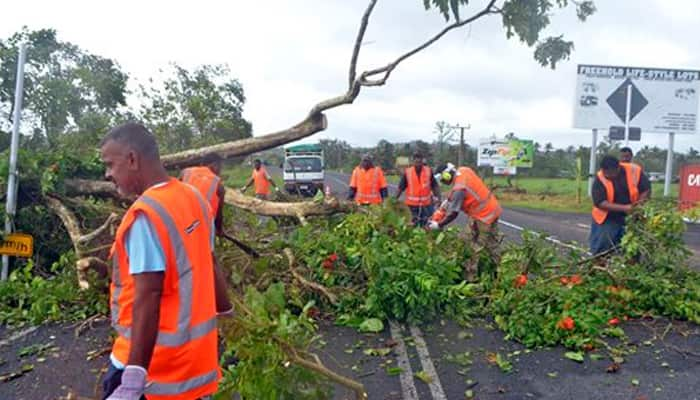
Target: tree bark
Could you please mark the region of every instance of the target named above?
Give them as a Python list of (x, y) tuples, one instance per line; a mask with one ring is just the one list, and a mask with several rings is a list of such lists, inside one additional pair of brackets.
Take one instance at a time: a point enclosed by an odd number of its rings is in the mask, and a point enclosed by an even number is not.
[(314, 134), (327, 128), (327, 119), (321, 112), (310, 114), (304, 121), (288, 129), (262, 136), (228, 142), (196, 149), (187, 150), (172, 154), (162, 156), (161, 161), (166, 168), (172, 168), (183, 167), (195, 164), (208, 154), (215, 153), (219, 155), (223, 158), (228, 158), (238, 156), (244, 156), (269, 149), (305, 138)]
[(323, 202), (306, 201), (302, 202), (277, 202), (267, 201), (243, 195), (239, 190), (226, 188), (225, 197), (225, 202), (230, 205), (241, 208), (259, 215), (272, 216), (306, 217), (311, 216), (324, 216), (345, 212), (352, 212), (355, 208), (354, 203), (340, 201), (334, 197), (326, 197)]

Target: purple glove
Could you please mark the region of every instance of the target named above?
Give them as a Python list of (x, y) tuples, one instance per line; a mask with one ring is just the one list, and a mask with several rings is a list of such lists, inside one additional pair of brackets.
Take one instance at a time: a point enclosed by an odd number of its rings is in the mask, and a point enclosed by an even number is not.
[(121, 384), (112, 393), (106, 400), (139, 400), (143, 394), (146, 384), (147, 371), (142, 367), (133, 365), (125, 366), (121, 379)]

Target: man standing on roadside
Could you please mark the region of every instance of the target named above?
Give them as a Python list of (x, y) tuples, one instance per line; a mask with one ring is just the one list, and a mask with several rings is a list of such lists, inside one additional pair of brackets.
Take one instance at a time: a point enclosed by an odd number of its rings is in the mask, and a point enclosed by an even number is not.
[(413, 154), (413, 165), (405, 170), (400, 180), (396, 196), (397, 202), (404, 190), (406, 191), (405, 198), (405, 203), (411, 211), (413, 224), (420, 227), (425, 226), (434, 211), (434, 203), (438, 202), (441, 196), (439, 184), (433, 175), (431, 169), (425, 163), (424, 157), (421, 153), (417, 152)]
[(373, 164), (372, 157), (368, 154), (364, 154), (360, 164), (354, 170), (352, 174), (349, 186), (348, 200), (354, 200), (357, 204), (362, 205), (381, 204), (388, 194), (387, 183), (383, 171), (380, 167)]
[(634, 164), (638, 166), (643, 169), (641, 165), (633, 162), (633, 152), (631, 148), (629, 147), (624, 147), (620, 149), (620, 157), (619, 161), (621, 164), (625, 163), (630, 164)]
[(220, 375), (218, 363), (216, 318), (218, 313), (229, 313), (232, 308), (225, 291), (225, 283), (213, 260), (214, 229), (210, 207), (196, 189), (169, 176), (161, 163), (156, 142), (152, 134), (142, 125), (131, 122), (112, 128), (101, 142), (101, 157), (106, 167), (105, 178), (114, 182), (121, 195), (139, 195), (137, 199), (126, 212), (116, 233), (110, 256), (114, 261), (110, 289), (111, 319), (118, 334), (113, 346), (108, 369), (103, 382), (103, 399), (114, 400), (160, 400), (173, 399), (182, 400), (206, 398), (216, 392)]
[(595, 255), (611, 249), (618, 246), (624, 234), (625, 216), (630, 213), (635, 205), (644, 201), (650, 197), (651, 186), (648, 178), (639, 166), (633, 163), (621, 163), (613, 156), (607, 155), (601, 162), (601, 168), (598, 172), (592, 188), (592, 196), (593, 204), (592, 215), (593, 219), (589, 239), (591, 253)]
[(262, 164), (261, 159), (256, 159), (254, 162), (254, 168), (251, 177), (246, 184), (242, 187), (241, 191), (245, 192), (250, 185), (254, 183), (255, 189), (255, 197), (263, 200), (267, 200), (270, 193), (269, 186), (272, 185), (277, 192), (279, 189), (274, 182)]

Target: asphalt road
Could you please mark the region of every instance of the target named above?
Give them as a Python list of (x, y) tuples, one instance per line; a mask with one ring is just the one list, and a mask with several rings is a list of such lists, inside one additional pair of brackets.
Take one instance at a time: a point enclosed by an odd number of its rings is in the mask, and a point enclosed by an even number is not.
[[(320, 324), (321, 341), (316, 351), (327, 366), (362, 382), (368, 391), (370, 399), (401, 399), (416, 400), (465, 399), (469, 393), (476, 399), (662, 399), (685, 400), (700, 399), (700, 326), (658, 319), (626, 322), (623, 326), (632, 344), (637, 344), (635, 354), (629, 355), (616, 373), (606, 372), (612, 361), (605, 357), (599, 360), (586, 359), (582, 364), (565, 358), (563, 347), (529, 351), (517, 343), (505, 339), (489, 320), (475, 320), (470, 327), (462, 327), (449, 320), (436, 321), (428, 326), (388, 326), (379, 335), (364, 334), (326, 322)], [(41, 326), (34, 330), (6, 330), (0, 327), (0, 376), (19, 371), (25, 366), (32, 366), (33, 370), (9, 382), (0, 383), (0, 400), (21, 399), (34, 400), (55, 399), (72, 389), (82, 396), (92, 396), (102, 367), (106, 366), (108, 345), (110, 332), (107, 322), (103, 321), (79, 337), (75, 337), (73, 328), (63, 325)], [(521, 228), (545, 231), (555, 240), (586, 244), (590, 219), (587, 215), (561, 214), (505, 209), (501, 229), (509, 240), (517, 240)], [(346, 194), (348, 176), (328, 172), (327, 182), (335, 194)], [(698, 256), (700, 251), (700, 228), (692, 225), (685, 239)], [(491, 361), (496, 353), (513, 364), (511, 373), (504, 372)], [(351, 393), (337, 387), (334, 399), (352, 399)], [(365, 354), (376, 348), (390, 348), (391, 352), (384, 356)], [(24, 354), (30, 345), (42, 346), (36, 354)], [(447, 356), (461, 355), (459, 363), (448, 361)], [(416, 377), (416, 373), (426, 377), (425, 381)], [(461, 216), (455, 223), (465, 223)]]

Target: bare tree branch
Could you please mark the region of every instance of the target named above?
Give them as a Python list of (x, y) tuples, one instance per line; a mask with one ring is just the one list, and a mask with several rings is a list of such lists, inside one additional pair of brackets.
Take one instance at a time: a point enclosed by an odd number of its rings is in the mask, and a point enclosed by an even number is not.
[(100, 235), (109, 228), (117, 221), (118, 217), (117, 213), (111, 213), (108, 218), (104, 223), (104, 224), (99, 227), (92, 232), (83, 235), (78, 238), (78, 243), (82, 244), (86, 244), (93, 240)]
[(262, 151), (292, 142), (312, 135), (327, 128), (327, 121), (325, 116), (319, 112), (312, 113), (302, 122), (288, 129), (262, 136), (228, 142), (196, 149), (192, 149), (167, 155), (161, 157), (164, 166), (169, 168), (176, 167), (181, 167), (193, 164), (208, 154), (216, 153), (225, 158), (247, 155)]
[(296, 269), (296, 259), (291, 249), (286, 247), (283, 251), (286, 256), (288, 260), (289, 265), (289, 269), (293, 276), (298, 282), (304, 286), (322, 294), (329, 300), (331, 304), (336, 305), (338, 304), (338, 300), (336, 296), (332, 293), (325, 287), (315, 282), (310, 281), (303, 277)]
[[(423, 44), (402, 55), (392, 62), (382, 67), (370, 70), (363, 73), (360, 78), (360, 82), (362, 86), (379, 86), (384, 85), (390, 76), (391, 72), (403, 61), (428, 47), (438, 40), (451, 30), (458, 28), (471, 23), (489, 14), (494, 12), (494, 5), (497, 0), (491, 0), (482, 10), (469, 18), (461, 21), (457, 21), (449, 25)], [(379, 74), (383, 74), (382, 78), (374, 79), (368, 79), (371, 77)]]
[(349, 74), (348, 85), (348, 90), (352, 91), (354, 83), (356, 79), (356, 69), (358, 57), (360, 49), (368, 23), (369, 18), (378, 0), (371, 0), (361, 20), (360, 26), (354, 46), (353, 51), (351, 58)]

